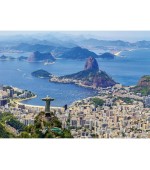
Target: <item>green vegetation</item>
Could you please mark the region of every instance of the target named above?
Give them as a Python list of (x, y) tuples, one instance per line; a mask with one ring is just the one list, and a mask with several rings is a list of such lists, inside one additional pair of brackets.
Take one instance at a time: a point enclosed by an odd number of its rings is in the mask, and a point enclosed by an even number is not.
[(0, 138), (11, 138), (16, 136), (7, 128), (7, 125), (11, 125), (9, 124), (7, 123), (10, 122), (11, 122), (12, 126), (11, 127), (15, 126), (16, 125), (24, 125), (18, 121), (12, 114), (8, 113), (0, 113)]
[(3, 113), (0, 113), (0, 122), (3, 124), (7, 121), (11, 119), (12, 117), (13, 119), (13, 115), (9, 113), (5, 113), (7, 112)]
[(94, 138), (98, 138), (98, 135), (96, 134), (91, 134), (91, 137)]
[(27, 90), (24, 90), (23, 93), (27, 93), (27, 98), (29, 98), (34, 96), (36, 95), (32, 92)]
[(139, 81), (138, 85), (133, 88), (131, 88), (131, 91), (135, 93), (136, 94), (137, 93), (141, 93), (142, 96), (145, 96), (150, 95), (150, 76), (148, 75), (146, 75), (142, 77)]
[(6, 89), (10, 89), (8, 90), (14, 89), (10, 86), (5, 86), (2, 88)]
[[(26, 126), (19, 121), (13, 115), (9, 113), (0, 113), (0, 138), (72, 138), (70, 131), (71, 130), (65, 129), (61, 129), (62, 125), (61, 123), (56, 116), (55, 117), (53, 113), (50, 114), (52, 115), (50, 119), (47, 119), (44, 112), (41, 112), (35, 119), (35, 121), (34, 125)], [(19, 132), (19, 134), (15, 134), (11, 129), (11, 127)]]
[(127, 104), (133, 104), (133, 99), (126, 97), (125, 98), (121, 98), (121, 100), (122, 100)]
[(70, 131), (71, 130), (65, 129), (64, 128), (62, 137), (65, 138), (73, 138)]
[(141, 78), (144, 79), (145, 79), (145, 81), (149, 82), (150, 80), (150, 75), (145, 75)]
[(145, 87), (137, 86), (131, 89), (131, 92), (132, 90), (135, 94), (140, 93), (141, 93), (142, 96), (145, 96), (150, 95), (150, 87)]
[(6, 130), (5, 126), (1, 123), (0, 124), (0, 138), (9, 138), (14, 136)]
[(22, 93), (18, 91), (14, 91), (15, 94), (17, 94), (17, 96), (21, 95)]
[(62, 124), (61, 123), (56, 116), (55, 117), (53, 113), (51, 113), (51, 118), (49, 120), (46, 118), (45, 117), (45, 113), (43, 112), (41, 112), (35, 119), (34, 125), (31, 125), (25, 128), (25, 131), (22, 132), (19, 137), (22, 138), (72, 138), (70, 131), (70, 130), (65, 129), (61, 129)]
[(50, 78), (51, 74), (50, 73), (46, 71), (41, 69), (42, 70), (38, 70), (31, 73), (32, 76), (40, 78)]
[(104, 106), (103, 105), (105, 101), (99, 98), (94, 98), (93, 97), (92, 102), (96, 107), (100, 106)]
[(116, 100), (121, 100), (127, 104), (133, 104), (133, 101), (135, 101), (131, 98), (125, 97), (118, 97), (114, 99), (114, 102), (118, 101)]
[(20, 132), (21, 130), (22, 132), (25, 128), (25, 125), (23, 124), (15, 118), (13, 117), (6, 122), (6, 123)]
[(60, 58), (66, 58), (71, 59), (69, 58), (74, 59), (85, 59), (89, 57), (90, 56), (97, 58), (99, 56), (93, 52), (89, 51), (88, 49), (82, 48), (78, 46), (76, 47), (72, 47), (74, 48), (69, 49), (60, 56)]

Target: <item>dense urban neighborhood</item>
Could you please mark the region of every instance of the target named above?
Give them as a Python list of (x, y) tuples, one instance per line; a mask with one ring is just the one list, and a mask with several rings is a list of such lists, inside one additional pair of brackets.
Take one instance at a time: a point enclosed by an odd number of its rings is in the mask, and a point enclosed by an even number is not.
[[(141, 93), (135, 93), (131, 91), (132, 87), (126, 87), (119, 84), (114, 85), (116, 86), (104, 88), (99, 89), (97, 96), (87, 98), (73, 103), (69, 106), (61, 107), (52, 107), (51, 109), (52, 113), (56, 116), (61, 123), (61, 128), (70, 131), (72, 137), (77, 138), (150, 138), (150, 96), (142, 96)], [(22, 100), (31, 98), (36, 96), (31, 92), (8, 86), (1, 86), (0, 95), (1, 96), (0, 103), (0, 114), (4, 116), (4, 113), (10, 114), (14, 116), (15, 120), (22, 124), (18, 127), (23, 126), (27, 127), (34, 126), (35, 121), (37, 116), (44, 111), (44, 107), (41, 106), (27, 105), (20, 102)], [(23, 131), (11, 122), (5, 120), (5, 128), (10, 132), (17, 138)], [(21, 137), (30, 137), (29, 135), (25, 135)], [(51, 135), (48, 137), (52, 137)]]

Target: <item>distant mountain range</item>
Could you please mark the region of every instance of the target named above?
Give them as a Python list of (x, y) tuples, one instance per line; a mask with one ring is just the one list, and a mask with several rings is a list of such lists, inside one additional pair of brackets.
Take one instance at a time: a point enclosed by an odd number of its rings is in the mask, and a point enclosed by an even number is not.
[(39, 44), (34, 44), (34, 45), (26, 43), (22, 43), (18, 45), (11, 48), (13, 49), (21, 51), (30, 52), (38, 51), (41, 52), (48, 52), (54, 49), (55, 47), (54, 46)]
[(45, 52), (53, 50), (57, 48), (57, 49), (62, 48), (60, 49), (65, 48), (63, 49), (67, 48), (70, 49), (74, 47), (85, 47), (83, 48), (94, 47), (99, 48), (104, 47), (108, 48), (109, 47), (120, 47), (137, 48), (150, 48), (150, 41), (144, 41), (146, 40), (140, 41), (138, 41), (133, 43), (120, 40), (110, 41), (112, 40), (102, 40), (94, 39), (90, 38), (92, 39), (86, 39), (78, 41), (72, 43), (72, 41), (64, 42), (59, 43), (59, 41), (53, 42), (55, 43), (44, 40), (42, 41), (35, 40), (35, 42), (31, 44), (29, 43), (21, 43), (15, 46), (11, 46), (10, 48), (12, 49), (26, 51), (36, 51), (36, 50), (41, 52)]
[(33, 52), (37, 51), (42, 52), (51, 52), (51, 54), (55, 57), (59, 57), (64, 53), (69, 50), (71, 49), (66, 47), (60, 46), (55, 46), (44, 44), (34, 44), (34, 45), (26, 43), (22, 43), (16, 46), (11, 47), (11, 49), (12, 49), (25, 52)]
[(51, 54), (56, 58), (58, 58), (62, 56), (63, 54), (68, 52), (69, 50), (70, 52), (70, 48), (62, 47), (55, 47), (52, 51), (51, 49)]
[[(84, 47), (87, 48), (88, 46), (93, 47), (119, 47), (131, 47), (146, 48), (150, 48), (150, 41), (145, 41), (145, 40), (134, 42), (129, 42), (118, 39), (115, 40), (103, 40), (107, 38), (108, 39), (108, 35), (106, 38), (104, 35), (104, 39), (100, 39), (100, 38), (98, 35), (96, 36), (89, 33), (88, 34), (82, 33), (74, 34), (74, 33), (53, 31), (51, 32), (44, 32), (40, 31), (42, 32), (36, 32), (31, 34), (18, 32), (18, 34), (16, 31), (16, 34), (1, 35), (0, 40), (0, 49), (5, 47), (17, 49), (17, 46), (22, 43), (27, 44), (32, 44), (33, 46), (37, 44), (44, 45), (46, 45), (56, 47), (61, 47), (72, 48), (78, 46)], [(34, 51), (37, 51), (44, 52), (46, 51), (41, 51), (38, 49), (34, 49)], [(131, 36), (131, 32), (129, 35)], [(146, 39), (148, 39), (147, 36)]]
[(122, 41), (120, 40), (113, 41), (105, 40), (101, 40), (90, 38), (92, 39), (87, 39), (79, 42), (78, 44), (81, 46), (91, 46), (95, 47), (102, 46), (108, 47), (109, 46), (118, 46), (116, 47), (120, 46), (119, 47), (121, 46), (128, 47), (132, 44), (131, 43)]
[[(91, 51), (85, 48), (82, 48), (78, 46), (76, 47), (71, 48), (61, 47), (55, 47), (46, 45), (42, 45), (38, 44), (34, 45), (25, 44), (21, 44), (14, 49), (24, 51), (31, 51), (29, 52), (33, 51), (35, 54), (35, 51), (37, 51), (41, 53), (45, 52), (46, 53), (51, 53), (55, 58), (60, 57), (58, 58), (73, 59), (85, 59), (89, 57), (90, 56), (96, 58), (106, 58), (110, 59), (114, 58), (114, 55), (109, 53), (105, 53), (101, 55), (98, 55)], [(22, 59), (21, 57), (20, 59)]]
[(69, 49), (65, 51), (61, 56), (60, 54), (60, 58), (73, 59), (86, 59), (90, 56), (95, 58), (110, 59), (114, 59), (115, 57), (115, 55), (107, 52), (108, 53), (104, 53), (100, 55), (98, 55), (95, 53), (85, 48), (78, 47), (74, 47), (74, 48)]
[[(101, 49), (104, 51), (110, 51), (111, 49), (114, 50), (130, 49), (135, 48), (133, 49), (144, 48), (150, 48), (150, 41), (138, 41), (134, 43), (122, 41), (120, 40), (113, 41), (105, 40), (92, 39), (91, 37), (91, 39), (77, 40), (79, 41), (72, 42), (71, 40), (67, 42), (66, 42), (63, 45), (62, 40), (60, 44), (58, 41), (58, 40), (53, 43), (49, 42), (51, 41), (43, 40), (31, 40), (39, 43), (35, 44), (23, 43), (21, 43), (15, 46), (13, 46), (9, 49), (17, 50), (25, 52), (33, 52), (37, 51), (41, 53), (51, 53), (52, 56), (56, 58), (75, 59), (86, 59), (90, 56), (96, 58), (110, 59), (114, 59), (115, 57), (116, 56), (112, 54), (107, 52), (101, 55), (97, 54), (92, 50), (97, 49)], [(66, 46), (67, 43), (69, 44)]]
[(99, 56), (93, 52), (92, 52), (87, 49), (79, 47), (75, 47), (73, 48), (72, 48), (63, 53), (60, 57), (60, 58), (75, 59), (85, 59), (89, 57), (89, 56), (97, 58)]
[(56, 57), (72, 59), (83, 59), (88, 57), (89, 56), (98, 57), (95, 53), (90, 51), (87, 49), (86, 49), (79, 47), (68, 48), (64, 47), (61, 46), (57, 47), (46, 45), (37, 44), (33, 45), (28, 44), (24, 43), (22, 43), (17, 46), (13, 47), (13, 49), (21, 51), (30, 52), (38, 51), (41, 52), (51, 52), (52, 55)]
[(134, 43), (124, 41), (120, 40), (110, 41), (112, 40), (101, 40), (90, 38), (92, 39), (89, 39), (83, 40), (77, 43), (80, 46), (87, 47), (85, 48), (90, 47), (123, 47), (138, 48), (150, 48), (150, 41), (144, 41), (146, 40), (140, 41), (138, 41)]

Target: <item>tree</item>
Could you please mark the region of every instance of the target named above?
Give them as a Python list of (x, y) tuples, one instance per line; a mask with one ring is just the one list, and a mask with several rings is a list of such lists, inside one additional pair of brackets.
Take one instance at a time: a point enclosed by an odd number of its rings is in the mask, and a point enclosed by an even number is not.
[(99, 98), (93, 98), (92, 100), (93, 104), (97, 107), (98, 106), (103, 106), (104, 102), (105, 101)]

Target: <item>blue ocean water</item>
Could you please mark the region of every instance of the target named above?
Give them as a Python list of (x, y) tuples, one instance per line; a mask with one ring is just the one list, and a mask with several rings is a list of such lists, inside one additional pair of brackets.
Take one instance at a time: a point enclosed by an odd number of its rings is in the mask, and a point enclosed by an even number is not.
[(150, 75), (150, 49), (138, 49), (140, 50), (126, 51), (121, 53), (121, 56), (123, 57), (117, 57), (116, 59), (108, 61), (102, 60), (101, 62), (99, 59), (99, 65), (101, 69), (106, 71), (109, 75), (111, 75), (114, 80), (124, 85), (133, 85), (137, 84), (138, 81), (141, 76), (146, 75)]
[[(39, 96), (37, 98), (23, 102), (26, 103), (36, 105), (45, 105), (40, 99), (48, 95), (52, 97), (56, 100), (51, 104), (54, 106), (62, 106), (66, 104), (70, 104), (74, 101), (85, 98), (90, 96), (94, 96), (97, 92), (94, 90), (81, 87), (71, 84), (64, 84), (52, 83), (45, 79), (39, 79), (31, 76), (31, 72), (39, 69), (43, 69), (55, 75), (64, 75), (74, 73), (80, 71), (84, 68), (85, 60), (70, 60), (58, 59), (55, 64), (45, 65), (42, 63), (30, 63), (23, 61), (16, 61), (18, 60), (10, 61), (0, 61), (0, 84), (5, 84), (15, 86), (24, 89), (30, 90)], [(122, 52), (120, 55), (124, 57), (118, 57), (113, 60), (107, 60), (97, 59), (100, 69), (105, 71), (107, 73), (116, 81), (125, 85), (135, 85), (138, 81), (141, 76), (146, 75), (150, 75), (150, 49), (140, 49), (142, 50), (128, 51)], [(22, 54), (17, 54), (13, 53), (9, 56), (19, 56)], [(29, 53), (25, 53), (21, 55), (28, 56)]]
[(56, 63), (51, 65), (46, 65), (46, 66), (42, 63), (30, 63), (23, 61), (19, 61), (16, 60), (12, 61), (0, 61), (0, 84), (9, 85), (11, 85), (22, 89), (26, 89), (31, 91), (38, 95), (38, 97), (31, 100), (26, 101), (22, 102), (25, 103), (35, 105), (44, 105), (44, 101), (43, 103), (40, 99), (48, 95), (55, 99), (53, 103), (51, 104), (54, 106), (63, 106), (66, 104), (70, 104), (73, 102), (87, 97), (96, 95), (98, 93), (94, 90), (85, 88), (77, 86), (73, 84), (61, 84), (49, 82), (48, 79), (42, 79), (36, 78), (31, 76), (31, 72), (36, 71), (34, 70), (42, 69), (46, 70), (55, 75), (61, 75), (73, 73), (77, 71), (82, 70), (84, 65), (84, 61), (81, 61), (76, 64), (75, 61), (69, 60), (68, 61), (60, 60), (56, 61)]

